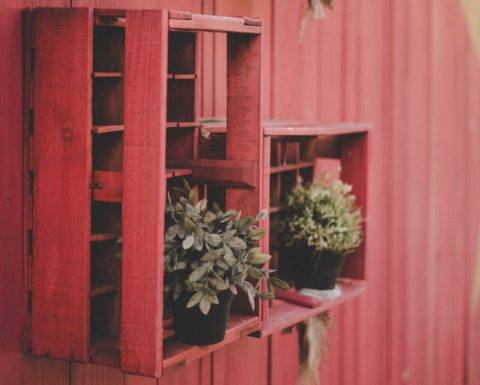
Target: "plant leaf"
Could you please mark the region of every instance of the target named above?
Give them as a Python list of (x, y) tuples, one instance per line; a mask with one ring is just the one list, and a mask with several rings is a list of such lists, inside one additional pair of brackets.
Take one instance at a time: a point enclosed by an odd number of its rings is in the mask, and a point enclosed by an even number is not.
[(267, 211), (265, 210), (261, 210), (257, 215), (255, 218), (255, 222), (259, 222), (263, 220), (267, 217)]
[(185, 238), (182, 243), (182, 247), (186, 250), (190, 248), (194, 243), (195, 239), (193, 234), (191, 234)]
[(207, 233), (205, 236), (205, 241), (209, 243), (210, 245), (214, 247), (218, 247), (221, 244), (222, 240), (221, 236), (217, 234), (211, 234)]
[(263, 239), (263, 238), (265, 234), (265, 229), (261, 228), (260, 228), (253, 230), (250, 234), (250, 238), (253, 240), (259, 240)]
[(271, 257), (269, 254), (262, 254), (260, 253), (255, 255), (249, 259), (250, 262), (257, 265), (261, 265), (269, 261)]
[(290, 287), (287, 283), (280, 279), (275, 277), (271, 277), (270, 280), (271, 284), (275, 287), (276, 287), (287, 290), (291, 288)]
[(193, 271), (190, 275), (189, 277), (189, 281), (194, 282), (198, 281), (199, 279), (203, 277), (203, 276), (206, 272), (209, 266), (209, 264), (208, 263), (204, 263), (199, 267), (194, 270)]
[(235, 266), (235, 265), (237, 261), (234, 256), (232, 251), (229, 246), (225, 245), (224, 246), (224, 252), (225, 250), (224, 258), (227, 264), (231, 267)]
[(204, 295), (205, 294), (201, 291), (199, 291), (192, 295), (186, 306), (188, 308), (194, 307), (196, 305), (200, 302)]
[(207, 200), (205, 199), (201, 199), (195, 206), (195, 208), (196, 212), (200, 214), (201, 213), (207, 208)]
[(238, 237), (233, 237), (228, 241), (228, 245), (233, 248), (242, 250), (247, 248), (247, 246), (246, 242), (242, 239)]
[(205, 295), (201, 298), (199, 306), (201, 311), (204, 315), (207, 315), (209, 312), (211, 307), (212, 301), (210, 296), (206, 295)]

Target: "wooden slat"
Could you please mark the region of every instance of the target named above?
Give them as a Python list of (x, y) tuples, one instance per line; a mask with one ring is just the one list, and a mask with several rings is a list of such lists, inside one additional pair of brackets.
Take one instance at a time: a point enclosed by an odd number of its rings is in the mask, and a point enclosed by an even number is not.
[(314, 162), (308, 161), (304, 161), (292, 164), (287, 164), (279, 166), (275, 166), (270, 168), (270, 174), (274, 174), (279, 173), (291, 171), (298, 170), (305, 168), (313, 167), (314, 166)]
[[(127, 11), (126, 22), (125, 105), (123, 216), (123, 230), (121, 336), (121, 368), (126, 372), (157, 377), (161, 376), (162, 370), (163, 243), (164, 202), (166, 194), (165, 163), (166, 117), (167, 49), (168, 38), (167, 33), (168, 13), (163, 11)], [(143, 294), (140, 302), (139, 293)]]
[(34, 143), (35, 147), (34, 222), (33, 226), (34, 236), (32, 341), (33, 353), (63, 359), (87, 361), (89, 357), (89, 288), (90, 216), (91, 144), (91, 106), (89, 101), (92, 93), (90, 75), (92, 71), (92, 13), (90, 9), (35, 9), (36, 28), (35, 37), (36, 56), (35, 71), (35, 124)]
[[(228, 125), (226, 139), (226, 159), (255, 162), (257, 183), (255, 188), (245, 189), (227, 189), (226, 198), (226, 207), (241, 211), (245, 215), (255, 215), (263, 208), (263, 166), (263, 138), (261, 126), (261, 36), (255, 35), (227, 34), (227, 117)], [(243, 311), (252, 311), (244, 297), (239, 297), (234, 305)], [(261, 306), (256, 306), (256, 312), (262, 321), (265, 315)], [(262, 244), (262, 248), (267, 249), (268, 245)]]
[[(347, 122), (343, 122), (328, 124), (321, 124), (317, 122), (310, 122), (283, 120), (262, 120), (263, 136), (280, 137), (288, 136), (293, 137), (326, 136), (334, 136), (345, 135), (368, 132), (371, 128), (370, 123)], [(225, 133), (227, 129), (226, 124), (226, 120), (221, 118), (216, 119), (212, 117), (212, 121), (207, 121), (202, 124), (202, 128), (205, 132), (212, 133)]]
[(208, 31), (219, 32), (234, 32), (248, 34), (261, 34), (261, 20), (257, 19), (248, 19), (247, 21), (243, 18), (224, 16), (197, 14), (193, 14), (186, 12), (170, 11), (169, 28), (173, 29), (186, 30)]
[(123, 74), (122, 72), (98, 72), (98, 71), (93, 73), (93, 77), (96, 78), (120, 78), (124, 75)]
[(124, 130), (124, 125), (104, 125), (102, 126), (93, 126), (92, 132), (95, 134), (104, 134), (116, 132), (123, 132)]
[(163, 354), (164, 358), (163, 365), (164, 372), (167, 373), (179, 367), (184, 366), (195, 360), (236, 340), (251, 333), (260, 326), (259, 318), (245, 315), (231, 314), (227, 328), (225, 339), (216, 344), (201, 346), (193, 346), (180, 343), (173, 338), (164, 342), (165, 343)]
[(122, 194), (123, 190), (122, 186), (123, 182), (123, 176), (121, 172), (103, 171), (94, 170), (92, 176), (93, 201), (114, 202), (118, 203), (122, 201)]
[(331, 301), (322, 301), (319, 306), (313, 307), (309, 304), (308, 306), (303, 306), (287, 302), (282, 303), (269, 309), (269, 317), (263, 324), (259, 331), (252, 334), (253, 336), (262, 338), (289, 327), (337, 306), (360, 295), (366, 288), (366, 282), (355, 280), (339, 280), (339, 284), (342, 290), (342, 295), (338, 299)]
[[(363, 234), (368, 237), (368, 220), (367, 197), (368, 175), (368, 134), (358, 134), (342, 137), (342, 162), (341, 179), (346, 182), (352, 185), (352, 192), (356, 197), (356, 202), (362, 211), (362, 215), (365, 219), (362, 224)], [(367, 252), (365, 238), (361, 245), (351, 254), (346, 259), (342, 272), (342, 276), (358, 279), (363, 279), (367, 276), (365, 270), (366, 264), (365, 257)]]
[(257, 173), (258, 167), (258, 163), (253, 161), (235, 160), (196, 159), (190, 160), (172, 161), (168, 164), (177, 167), (187, 167), (192, 170), (192, 179), (197, 182), (206, 184), (239, 187), (256, 187), (258, 178)]
[(90, 240), (92, 242), (99, 242), (104, 241), (113, 240), (117, 238), (115, 234), (107, 233), (95, 233), (91, 235)]
[(187, 80), (193, 80), (197, 79), (197, 75), (195, 74), (185, 74), (175, 73), (172, 73), (168, 74), (168, 79)]
[(105, 284), (103, 285), (94, 286), (91, 290), (89, 295), (91, 299), (92, 298), (106, 294), (114, 292), (118, 289), (116, 286), (112, 284)]

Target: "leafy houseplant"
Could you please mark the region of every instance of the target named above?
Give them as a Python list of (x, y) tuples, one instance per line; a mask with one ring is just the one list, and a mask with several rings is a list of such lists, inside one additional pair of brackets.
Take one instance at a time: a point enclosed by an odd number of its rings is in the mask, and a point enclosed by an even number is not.
[[(221, 341), (224, 337), (232, 299), (237, 293), (237, 287), (241, 288), (247, 295), (253, 310), (256, 297), (272, 299), (274, 286), (286, 287), (286, 283), (276, 278), (269, 278), (269, 272), (261, 268), (271, 256), (260, 252), (259, 243), (266, 231), (257, 225), (267, 215), (263, 211), (255, 217), (241, 218), (241, 214), (233, 210), (223, 212), (215, 202), (208, 208), (208, 202), (204, 199), (195, 204), (195, 194), (185, 181), (185, 188), (177, 203), (173, 203), (170, 196), (166, 207), (165, 264), (165, 283), (166, 297), (170, 296), (173, 300), (173, 312), (175, 335), (181, 342), (199, 345), (204, 345)], [(262, 292), (259, 288), (262, 278), (268, 281), (268, 291)]]
[(322, 290), (333, 289), (346, 256), (357, 248), (362, 241), (361, 218), (360, 209), (355, 206), (355, 196), (351, 194), (351, 186), (340, 181), (330, 181), (327, 175), (323, 175), (319, 180), (305, 186), (297, 185), (286, 198), (282, 212), (283, 214), (280, 224), (284, 244), (289, 248), (289, 254), (295, 257), (294, 265), (297, 288), (306, 287)]

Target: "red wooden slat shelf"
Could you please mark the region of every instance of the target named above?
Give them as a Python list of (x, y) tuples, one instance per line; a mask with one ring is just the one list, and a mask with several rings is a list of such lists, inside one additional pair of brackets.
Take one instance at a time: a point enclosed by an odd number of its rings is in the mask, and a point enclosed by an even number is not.
[(90, 294), (90, 298), (98, 297), (98, 296), (110, 293), (117, 291), (117, 289), (116, 285), (110, 284), (105, 284), (101, 285), (95, 286), (91, 289)]
[(225, 339), (219, 343), (205, 346), (195, 346), (183, 344), (178, 342), (174, 338), (164, 341), (163, 360), (163, 364), (164, 374), (175, 368), (186, 365), (190, 362), (218, 349), (223, 346), (251, 333), (260, 326), (260, 321), (258, 317), (254, 317), (247, 315), (231, 314), (227, 327)]
[(287, 136), (291, 137), (300, 136), (330, 136), (345, 135), (361, 133), (365, 133), (370, 129), (370, 125), (365, 123), (357, 123), (351, 122), (327, 125), (321, 125), (317, 123), (306, 123), (282, 121), (270, 121), (264, 123), (264, 136)]
[[(362, 123), (350, 122), (330, 124), (308, 123), (287, 121), (275, 120), (264, 120), (262, 125), (263, 127), (263, 132), (265, 136), (275, 137), (279, 136), (284, 137), (330, 136), (347, 135), (368, 132), (371, 128), (370, 123)], [(226, 120), (221, 118), (210, 121), (206, 121), (201, 124), (203, 130), (208, 133), (215, 134), (226, 133)]]
[(195, 74), (191, 74), (171, 73), (169, 74), (168, 75), (168, 79), (185, 80), (193, 80), (197, 79), (197, 75)]
[(303, 168), (313, 167), (315, 163), (307, 161), (302, 161), (304, 162), (299, 162), (292, 164), (287, 164), (279, 166), (274, 166), (270, 168), (270, 174), (280, 173), (285, 172), (302, 169)]
[(93, 75), (94, 78), (121, 78), (123, 77), (123, 73), (121, 72), (94, 72)]
[(193, 121), (191, 122), (167, 122), (166, 124), (167, 128), (174, 128), (179, 127), (177, 128), (193, 127), (197, 127), (199, 126), (199, 122)]
[(168, 168), (167, 170), (166, 168), (166, 173), (167, 179), (170, 178), (183, 177), (187, 176), (192, 175), (192, 169), (188, 168)]
[(95, 25), (98, 26), (116, 27), (123, 28), (125, 27), (125, 19), (124, 17), (104, 16), (99, 16), (95, 17)]
[(117, 237), (115, 234), (109, 233), (95, 233), (91, 235), (90, 240), (92, 242), (97, 242), (113, 240), (117, 239)]
[(170, 11), (169, 14), (169, 28), (176, 30), (192, 30), (218, 32), (228, 32), (248, 34), (261, 34), (261, 20), (259, 19), (224, 16), (197, 14), (192, 14), (188, 12)]
[(342, 292), (341, 296), (335, 300), (331, 301), (323, 301), (320, 306), (313, 308), (305, 307), (282, 301), (276, 301), (278, 304), (269, 309), (269, 317), (262, 325), (260, 330), (251, 334), (255, 337), (265, 337), (294, 325), (307, 319), (324, 312), (357, 297), (366, 290), (366, 282), (362, 280), (358, 280), (340, 279), (338, 283), (341, 288)]
[(93, 126), (92, 131), (95, 134), (106, 134), (116, 132), (123, 132), (124, 130), (124, 125), (104, 125), (102, 126)]

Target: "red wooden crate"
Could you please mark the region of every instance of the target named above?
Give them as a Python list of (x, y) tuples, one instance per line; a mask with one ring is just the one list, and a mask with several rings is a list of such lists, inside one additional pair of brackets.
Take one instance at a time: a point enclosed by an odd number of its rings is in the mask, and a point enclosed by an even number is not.
[[(33, 152), (33, 241), (32, 296), (32, 354), (119, 367), (125, 372), (157, 377), (258, 329), (267, 307), (262, 301), (253, 313), (240, 296), (236, 299), (225, 341), (205, 348), (179, 344), (168, 327), (163, 307), (163, 257), (164, 207), (167, 190), (179, 183), (180, 178), (187, 177), (200, 194), (216, 197), (227, 206), (240, 210), (245, 214), (254, 214), (264, 207), (262, 175), (263, 138), (260, 121), (260, 72), (261, 22), (254, 19), (201, 15), (163, 10), (153, 11), (94, 10), (87, 8), (29, 10), (27, 18), (32, 34), (28, 34), (26, 55), (32, 64), (32, 73), (26, 71), (28, 95), (26, 117), (33, 133), (33, 141), (25, 141)], [(199, 159), (199, 31), (227, 32), (228, 124), (225, 159)]]

